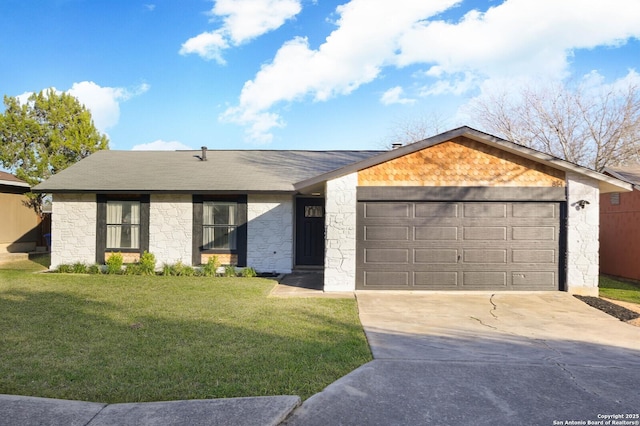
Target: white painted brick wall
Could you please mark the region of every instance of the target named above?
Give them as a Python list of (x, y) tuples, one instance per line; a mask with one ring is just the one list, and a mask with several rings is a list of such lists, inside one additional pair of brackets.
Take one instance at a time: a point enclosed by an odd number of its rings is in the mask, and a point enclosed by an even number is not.
[(62, 264), (69, 264), (80, 262), (90, 265), (95, 263), (96, 257), (96, 232), (97, 206), (95, 194), (54, 194), (52, 208), (52, 239), (51, 268), (55, 269)]
[(356, 189), (358, 181), (356, 172), (327, 182), (326, 187), (325, 224), (326, 229), (325, 244), (324, 291), (354, 291), (356, 275), (356, 226), (357, 204)]
[[(598, 296), (599, 259), (599, 198), (598, 181), (575, 173), (567, 172), (568, 208), (567, 251), (567, 289), (569, 293)], [(582, 210), (576, 203), (580, 200), (585, 200), (590, 203)]]
[(255, 268), (259, 272), (268, 272), (291, 273), (293, 261), (293, 200), (291, 195), (258, 195), (252, 194), (248, 196), (247, 215), (248, 224), (247, 231), (247, 266)]
[(155, 255), (158, 267), (165, 263), (173, 264), (178, 261), (191, 266), (192, 257), (193, 213), (192, 196), (188, 194), (155, 194), (150, 196), (149, 243), (149, 251)]

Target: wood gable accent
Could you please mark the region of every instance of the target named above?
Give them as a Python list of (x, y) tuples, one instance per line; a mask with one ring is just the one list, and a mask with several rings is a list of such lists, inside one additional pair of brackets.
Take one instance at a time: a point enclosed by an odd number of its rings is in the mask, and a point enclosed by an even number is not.
[(464, 137), (459, 137), (407, 155), (358, 171), (358, 186), (482, 186), (497, 187), (501, 186), (520, 187), (565, 187), (565, 173), (551, 167)]

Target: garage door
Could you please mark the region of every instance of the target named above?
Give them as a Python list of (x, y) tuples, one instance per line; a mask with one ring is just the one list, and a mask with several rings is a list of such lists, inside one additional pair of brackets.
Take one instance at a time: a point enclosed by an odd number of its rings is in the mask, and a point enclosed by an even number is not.
[(356, 289), (470, 290), (558, 290), (560, 285), (560, 202), (542, 202), (466, 201), (462, 202), (382, 201), (358, 201), (357, 247), (357, 270)]

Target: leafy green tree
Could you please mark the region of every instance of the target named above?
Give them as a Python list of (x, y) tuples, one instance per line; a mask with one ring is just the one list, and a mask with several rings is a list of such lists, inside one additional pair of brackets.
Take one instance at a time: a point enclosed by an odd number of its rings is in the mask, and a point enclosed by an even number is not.
[[(19, 178), (33, 186), (98, 150), (108, 149), (108, 138), (96, 129), (89, 111), (74, 96), (49, 90), (31, 94), (26, 103), (21, 104), (19, 98), (4, 96), (5, 111), (0, 116), (0, 163), (2, 167), (11, 171)], [(29, 193), (30, 205), (41, 215), (44, 194)]]

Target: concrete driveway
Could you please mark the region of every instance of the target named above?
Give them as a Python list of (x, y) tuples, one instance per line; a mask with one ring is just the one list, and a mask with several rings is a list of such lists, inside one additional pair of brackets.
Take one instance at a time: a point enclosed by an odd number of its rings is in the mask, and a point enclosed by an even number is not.
[(600, 424), (640, 425), (640, 328), (621, 322), (565, 293), (507, 294), (431, 294), (372, 292), (358, 292), (357, 297), (361, 319), (375, 359), (337, 381), (305, 402), (285, 424), (292, 425), (477, 425), (514, 424), (531, 425)]

